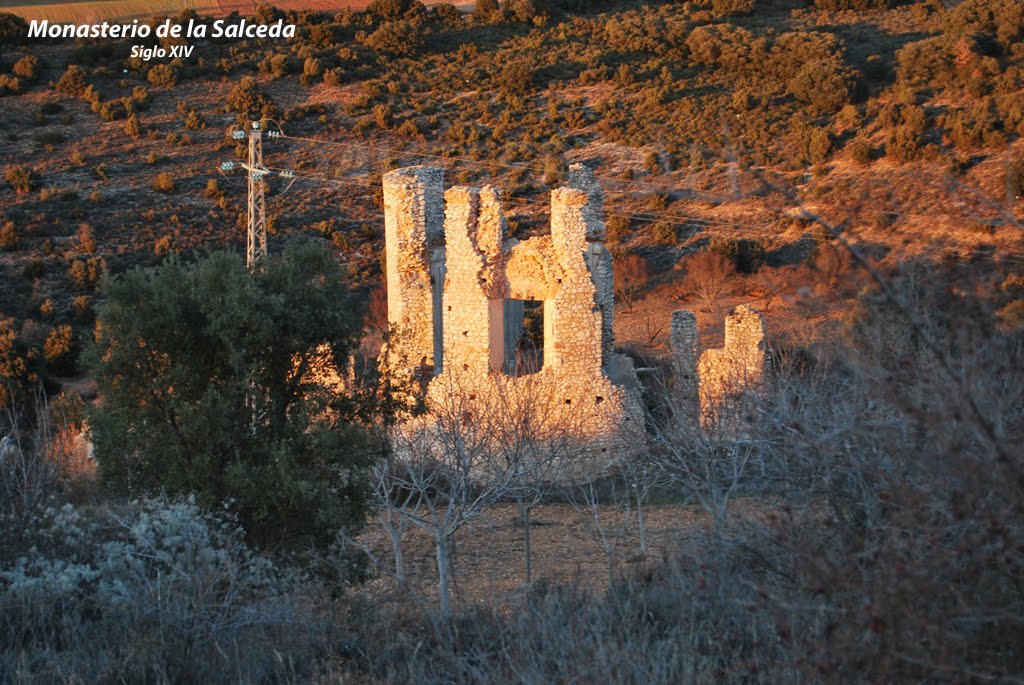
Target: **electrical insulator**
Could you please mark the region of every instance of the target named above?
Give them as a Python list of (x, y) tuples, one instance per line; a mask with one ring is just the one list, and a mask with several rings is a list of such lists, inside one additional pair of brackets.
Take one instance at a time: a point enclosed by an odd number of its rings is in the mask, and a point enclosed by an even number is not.
[(240, 140), (246, 138), (246, 131), (237, 130), (232, 132), (232, 138), (236, 140)]
[(235, 163), (233, 162), (225, 162), (221, 164), (221, 170), (224, 171), (230, 171), (235, 168)]
[(271, 130), (273, 131), (268, 131), (266, 135), (270, 138), (279, 138), (283, 135), (280, 131), (276, 130)]

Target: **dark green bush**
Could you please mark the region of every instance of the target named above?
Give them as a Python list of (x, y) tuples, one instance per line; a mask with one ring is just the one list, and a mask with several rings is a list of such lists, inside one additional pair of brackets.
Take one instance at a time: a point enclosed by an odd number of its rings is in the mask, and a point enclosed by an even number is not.
[(943, 17), (943, 30), (946, 35), (954, 39), (974, 35), (990, 36), (1003, 51), (1009, 52), (1024, 40), (1024, 4), (1016, 0), (964, 0)]
[(885, 9), (890, 8), (893, 4), (893, 0), (813, 0), (814, 5), (817, 9), (837, 11), (847, 10), (860, 11), (876, 9)]
[(760, 241), (752, 239), (737, 239), (715, 234), (711, 239), (706, 249), (708, 253), (724, 256), (732, 261), (737, 271), (748, 274), (756, 272), (763, 265), (765, 257), (765, 250)]
[(631, 236), (631, 223), (629, 218), (624, 216), (613, 215), (608, 218), (606, 227), (607, 233), (607, 238), (609, 242), (623, 242)]
[(27, 42), (28, 28), (28, 24), (22, 17), (6, 12), (0, 12), (0, 44), (12, 46), (22, 44)]
[(128, 116), (124, 126), (124, 131), (131, 137), (136, 138), (140, 136), (142, 132), (142, 127), (136, 114), (133, 113)]
[(1024, 160), (1019, 159), (1008, 163), (1005, 173), (1005, 185), (1007, 194), (1011, 197), (1018, 199), (1024, 197)]
[(939, 123), (945, 129), (945, 133), (951, 143), (959, 149), (967, 151), (982, 146), (999, 146), (1006, 141), (1000, 128), (1001, 123), (986, 103), (979, 103), (969, 110), (951, 110), (941, 117)]
[(268, 77), (272, 80), (279, 79), (290, 73), (292, 73), (298, 69), (297, 60), (293, 60), (288, 54), (279, 53), (269, 55), (258, 63), (258, 68), (261, 74)]
[(424, 8), (423, 3), (416, 0), (372, 0), (367, 6), (366, 11), (371, 14), (385, 21), (395, 21), (405, 18), (409, 18), (420, 15), (424, 12)]
[(527, 61), (518, 60), (506, 64), (499, 73), (496, 80), (497, 89), (505, 95), (526, 95), (534, 90), (534, 71)]
[(195, 130), (200, 130), (206, 127), (206, 122), (204, 117), (196, 109), (191, 109), (183, 122), (186, 129)]
[(261, 91), (255, 78), (251, 76), (246, 76), (239, 81), (228, 94), (227, 103), (230, 109), (245, 116), (258, 118), (257, 114), (266, 114), (277, 109), (272, 100)]
[(92, 110), (98, 114), (103, 121), (111, 121), (128, 118), (129, 113), (128, 108), (123, 100), (113, 100), (102, 102), (96, 99), (92, 104)]
[(486, 19), (499, 9), (499, 5), (498, 0), (475, 0), (475, 4), (474, 15), (481, 18)]
[(670, 223), (666, 221), (658, 221), (652, 225), (651, 230), (652, 236), (655, 242), (660, 245), (671, 246), (675, 245), (678, 239), (676, 228)]
[(46, 339), (43, 346), (43, 353), (48, 369), (54, 373), (61, 375), (69, 375), (75, 373), (77, 351), (72, 327), (68, 325), (62, 325), (51, 330)]
[(374, 106), (372, 112), (372, 117), (378, 128), (385, 130), (392, 128), (394, 124), (394, 119), (391, 106), (387, 104), (382, 103)]
[(21, 93), (23, 89), (23, 85), (20, 79), (14, 76), (6, 74), (0, 74), (0, 95), (14, 94)]
[(853, 159), (860, 164), (869, 164), (873, 158), (873, 147), (868, 139), (862, 136), (859, 136), (850, 143), (850, 152)]
[(169, 194), (174, 193), (176, 189), (176, 184), (173, 175), (168, 172), (161, 172), (155, 176), (152, 182), (152, 188), (157, 191)]
[(749, 69), (758, 48), (763, 49), (763, 44), (754, 39), (754, 35), (745, 29), (729, 24), (717, 24), (696, 27), (685, 41), (692, 60), (700, 64), (724, 67), (733, 71)]
[(897, 75), (901, 81), (911, 84), (944, 84), (953, 80), (955, 71), (952, 65), (950, 43), (945, 37), (940, 36), (909, 43), (896, 52)]
[(10, 251), (16, 249), (20, 243), (20, 236), (16, 230), (13, 221), (8, 221), (0, 224), (0, 249)]
[(797, 140), (803, 160), (813, 164), (820, 164), (827, 160), (832, 150), (832, 139), (828, 129), (823, 127), (806, 126), (796, 129)]
[(920, 139), (917, 133), (907, 126), (901, 126), (889, 132), (886, 141), (885, 151), (887, 157), (897, 162), (908, 162), (917, 158), (921, 149)]
[(542, 14), (534, 0), (505, 0), (503, 7), (504, 11), (514, 20), (520, 22), (531, 22)]
[(344, 273), (328, 250), (308, 244), (289, 244), (283, 253), (253, 273), (237, 254), (220, 252), (188, 266), (172, 254), (157, 268), (133, 271), (106, 282), (104, 293), (107, 302), (99, 307), (96, 340), (86, 355), (105, 402), (89, 417), (102, 480), (117, 491), (139, 496), (150, 492), (195, 493), (199, 503), (212, 510), (230, 502), (251, 539), (271, 548), (329, 544), (341, 529), (362, 524), (369, 495), (366, 470), (377, 445), (358, 418), (364, 406), (316, 373), (316, 369), (343, 368), (363, 326), (357, 299), (347, 288)]
[(855, 80), (853, 70), (845, 66), (839, 58), (832, 58), (827, 60), (807, 62), (801, 66), (797, 72), (787, 83), (788, 91), (807, 105), (813, 115), (823, 115), (835, 113), (851, 100)]
[(76, 258), (72, 263), (68, 271), (68, 275), (77, 287), (81, 289), (91, 289), (97, 286), (103, 277), (106, 268), (102, 257)]

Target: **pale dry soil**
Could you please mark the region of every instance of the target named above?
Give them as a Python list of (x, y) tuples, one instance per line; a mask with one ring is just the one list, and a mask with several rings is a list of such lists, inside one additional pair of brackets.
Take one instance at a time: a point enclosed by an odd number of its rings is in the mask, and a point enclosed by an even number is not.
[[(457, 532), (454, 558), (453, 608), (479, 606), (500, 607), (526, 591), (523, 529), (514, 503), (492, 506)], [(533, 510), (531, 534), (534, 583), (572, 584), (586, 590), (600, 592), (608, 586), (608, 559), (582, 522), (580, 513), (569, 504), (544, 504)], [(686, 547), (691, 557), (698, 537), (710, 531), (711, 520), (699, 504), (664, 504), (643, 507), (647, 553), (640, 554), (640, 538), (635, 509), (628, 513), (628, 529), (616, 547), (615, 577), (631, 577), (678, 555)], [(435, 553), (431, 538), (423, 531), (410, 526), (403, 539), (403, 553), (408, 579), (404, 587), (394, 579), (394, 560), (387, 535), (377, 520), (371, 520), (360, 541), (374, 556), (375, 577), (358, 590), (371, 596), (410, 595), (430, 607), (437, 602), (437, 573)], [(746, 500), (735, 502), (731, 510), (739, 517), (756, 516), (771, 507), (763, 501)], [(622, 509), (602, 505), (599, 510), (612, 538), (623, 520)]]

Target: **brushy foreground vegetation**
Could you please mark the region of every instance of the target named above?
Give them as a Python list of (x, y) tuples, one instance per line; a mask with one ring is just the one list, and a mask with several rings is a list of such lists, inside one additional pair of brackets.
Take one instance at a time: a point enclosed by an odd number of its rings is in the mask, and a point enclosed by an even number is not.
[[(5, 460), (1, 587), (3, 669), (7, 680), (122, 679), (353, 680), (365, 682), (638, 682), (1003, 681), (1020, 673), (1024, 514), (1022, 510), (1024, 343), (1019, 333), (1005, 331), (981, 298), (943, 286), (953, 274), (912, 273), (889, 285), (889, 295), (866, 294), (844, 341), (821, 347), (814, 356), (776, 352), (773, 381), (749, 418), (742, 438), (664, 430), (652, 438), (647, 473), (676, 497), (707, 509), (717, 523), (696, 539), (680, 539), (677, 551), (633, 574), (618, 574), (604, 592), (588, 592), (569, 583), (541, 583), (495, 607), (458, 605), (448, 620), (415, 593), (378, 597), (291, 561), (250, 551), (240, 530), (187, 500), (84, 504), (61, 469), (44, 472), (25, 467), (43, 449)], [(353, 556), (343, 545), (323, 554), (323, 564), (343, 567)], [(15, 505), (28, 482), (47, 491), (27, 508)], [(738, 516), (729, 505), (738, 498), (757, 503), (751, 515)], [(36, 479), (10, 478), (31, 471)], [(624, 502), (607, 500), (608, 512)]]

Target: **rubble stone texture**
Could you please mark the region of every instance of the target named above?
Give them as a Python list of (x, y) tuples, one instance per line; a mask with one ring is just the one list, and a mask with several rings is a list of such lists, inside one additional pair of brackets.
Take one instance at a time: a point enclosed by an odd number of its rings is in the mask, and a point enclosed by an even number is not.
[(702, 426), (734, 433), (740, 430), (749, 393), (763, 382), (768, 365), (765, 325), (761, 314), (748, 305), (740, 305), (726, 318), (724, 347), (700, 352), (695, 317), (691, 312), (680, 310), (673, 313), (670, 340), (673, 356), (675, 390), (683, 399), (699, 397), (699, 421)]
[(434, 336), (435, 303), (429, 248), (444, 241), (442, 192), (443, 176), (441, 170), (418, 167), (395, 171), (386, 175), (383, 182), (386, 244), (386, 274), (389, 291), (388, 316), (393, 335), (403, 340), (400, 349), (392, 349), (390, 353), (403, 355), (398, 364), (405, 366), (433, 365), (436, 351)]
[[(604, 237), (603, 194), (591, 171), (580, 164), (570, 167), (567, 185), (551, 193), (551, 233), (523, 240), (505, 239), (507, 228), (498, 193), (492, 188), (452, 187), (442, 194), (442, 171), (418, 166), (390, 172), (383, 177), (390, 340), (386, 362), (393, 374), (433, 375), (426, 394), (438, 406), (447, 405), (442, 395), (456, 391), (489, 406), (494, 394), (528, 390), (543, 398), (547, 420), (563, 421), (585, 436), (589, 455), (603, 455), (610, 462), (627, 450), (642, 445), (643, 419), (636, 376), (631, 360), (613, 351), (613, 275), (611, 255), (600, 242)], [(522, 331), (525, 301), (542, 301), (544, 322), (543, 367), (533, 375), (516, 377), (516, 344)]]
[(673, 405), (679, 410), (680, 418), (688, 424), (696, 425), (699, 418), (699, 380), (697, 367), (700, 357), (700, 350), (696, 316), (691, 312), (684, 310), (674, 312), (671, 319), (669, 344), (672, 351), (673, 373)]

